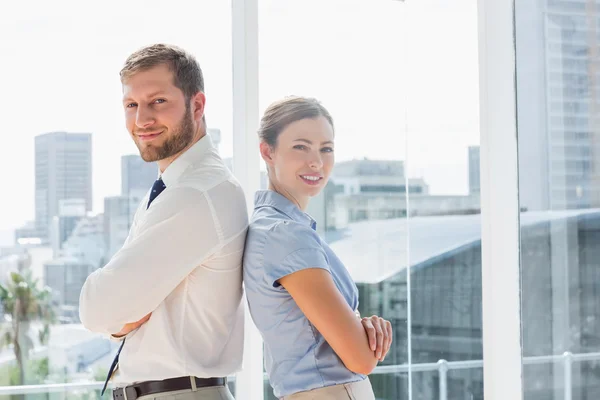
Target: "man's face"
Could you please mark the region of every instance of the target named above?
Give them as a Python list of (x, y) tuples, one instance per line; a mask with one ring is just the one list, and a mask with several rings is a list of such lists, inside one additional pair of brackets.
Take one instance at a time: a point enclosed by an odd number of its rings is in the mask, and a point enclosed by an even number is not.
[(197, 127), (193, 119), (189, 104), (186, 100), (182, 91), (174, 85), (174, 78), (173, 74), (166, 65), (160, 65), (150, 69), (136, 73), (123, 82), (123, 103), (125, 114), (126, 126), (140, 152), (141, 157), (148, 162), (157, 161), (176, 156), (191, 144)]

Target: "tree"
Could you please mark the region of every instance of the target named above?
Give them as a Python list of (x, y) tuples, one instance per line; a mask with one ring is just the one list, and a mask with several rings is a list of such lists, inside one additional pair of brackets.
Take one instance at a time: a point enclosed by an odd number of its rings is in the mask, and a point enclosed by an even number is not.
[(41, 288), (37, 279), (33, 279), (32, 274), (29, 268), (31, 261), (28, 254), (19, 262), (19, 271), (10, 273), (8, 281), (5, 285), (0, 284), (0, 309), (4, 314), (4, 322), (0, 321), (0, 348), (12, 345), (19, 373), (17, 384), (21, 385), (25, 383), (25, 366), (24, 362), (33, 346), (33, 342), (29, 334), (31, 322), (37, 321), (41, 322), (42, 326), (38, 333), (38, 339), (41, 344), (46, 344), (49, 338), (50, 326), (55, 320), (55, 312), (51, 302), (51, 291), (48, 287)]

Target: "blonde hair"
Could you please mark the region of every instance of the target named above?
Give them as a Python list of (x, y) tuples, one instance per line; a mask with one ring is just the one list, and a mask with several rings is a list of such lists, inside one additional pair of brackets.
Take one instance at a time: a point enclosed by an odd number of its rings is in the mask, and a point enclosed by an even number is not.
[(139, 72), (147, 70), (160, 65), (166, 65), (173, 74), (174, 78), (173, 84), (183, 92), (187, 102), (199, 92), (204, 92), (204, 80), (202, 71), (196, 59), (191, 55), (182, 49), (176, 46), (164, 44), (155, 44), (140, 49), (129, 56), (120, 72), (120, 76), (122, 82)]
[(303, 119), (323, 117), (334, 127), (333, 120), (329, 112), (317, 99), (297, 96), (290, 96), (272, 103), (267, 109), (261, 119), (258, 134), (261, 141), (266, 143), (275, 149), (277, 142), (277, 138), (286, 127), (292, 123)]

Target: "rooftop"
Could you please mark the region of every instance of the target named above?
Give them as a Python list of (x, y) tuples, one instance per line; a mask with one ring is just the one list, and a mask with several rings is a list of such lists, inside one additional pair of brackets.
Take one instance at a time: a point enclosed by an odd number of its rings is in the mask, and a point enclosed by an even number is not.
[[(363, 221), (351, 224), (345, 229), (339, 232), (327, 232), (326, 239), (332, 249), (342, 260), (356, 282), (370, 284), (380, 282), (402, 271), (409, 265), (413, 268), (421, 268), (458, 251), (481, 242), (481, 214), (473, 215), (427, 216)], [(588, 215), (600, 216), (600, 209), (587, 209), (585, 210), (548, 211), (525, 212), (521, 214), (521, 227), (527, 227), (556, 220), (561, 220)]]

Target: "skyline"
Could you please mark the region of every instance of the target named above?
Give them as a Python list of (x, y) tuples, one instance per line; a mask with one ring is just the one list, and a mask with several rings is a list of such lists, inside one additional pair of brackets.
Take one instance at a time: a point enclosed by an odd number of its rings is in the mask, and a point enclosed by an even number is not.
[[(139, 152), (129, 154), (124, 154), (120, 156), (119, 185), (121, 189), (118, 193), (108, 196), (104, 196), (99, 207), (93, 207), (94, 209), (89, 215), (97, 215), (105, 211), (104, 208), (104, 199), (123, 196), (122, 190), (123, 180), (122, 182), (124, 167), (122, 162), (125, 158), (134, 157), (142, 161)], [(0, 246), (12, 244), (13, 240), (10, 234), (12, 230), (4, 231), (0, 229)], [(404, 160), (373, 159), (367, 158), (352, 158), (354, 159), (342, 160), (337, 160), (335, 164), (341, 164), (345, 162), (359, 160), (367, 159), (378, 162), (398, 161), (405, 165)], [(89, 134), (92, 141), (93, 141), (94, 133), (74, 132), (69, 132), (59, 131), (57, 132), (48, 132), (35, 136), (34, 139), (40, 136), (59, 133), (59, 134), (66, 133), (67, 135), (72, 134)], [(15, 228), (25, 227), (26, 224), (36, 222), (34, 215), (31, 220), (26, 220), (20, 225)], [(426, 180), (422, 180), (423, 184), (428, 187), (428, 191), (427, 195), (431, 195), (430, 190), (431, 188)], [(406, 176), (406, 170), (404, 170), (404, 177), (410, 179), (423, 179), (419, 177)], [(223, 157), (227, 165), (230, 165), (231, 158)], [(470, 146), (467, 150), (471, 150), (474, 148), (480, 148), (477, 146)], [(264, 172), (264, 165), (261, 165), (261, 172)], [(334, 168), (332, 179), (336, 175)], [(93, 189), (93, 179), (92, 181), (92, 191)], [(219, 144), (213, 140), (213, 143)], [(146, 164), (155, 164), (154, 162)], [(464, 194), (469, 196), (469, 193)], [(151, 186), (149, 183), (148, 188)], [(99, 210), (96, 208), (102, 208)]]
[[(442, 0), (431, 0), (419, 3), (386, 1), (373, 2), (330, 0), (324, 1), (261, 1), (259, 10), (260, 26), (260, 112), (272, 101), (290, 93), (319, 98), (333, 115), (336, 125), (336, 157), (338, 161), (360, 158), (406, 160), (408, 177), (423, 177), (430, 185), (432, 194), (466, 194), (468, 189), (468, 146), (479, 144), (476, 3), (451, 5)], [(221, 152), (224, 158), (232, 155), (231, 112), (231, 20), (229, 3), (200, 2), (189, 8), (190, 13), (180, 13), (184, 1), (175, 1), (169, 9), (157, 1), (144, 2), (143, 17), (164, 21), (167, 29), (157, 30), (147, 24), (131, 24), (139, 12), (139, 1), (114, 7), (115, 1), (89, 15), (75, 1), (65, 0), (32, 8), (20, 3), (10, 10), (2, 10), (0, 20), (0, 51), (19, 63), (8, 63), (0, 82), (9, 94), (0, 100), (0, 107), (10, 111), (4, 119), (14, 151), (0, 161), (0, 169), (19, 172), (7, 174), (7, 183), (12, 195), (4, 199), (0, 212), (0, 232), (19, 227), (34, 214), (34, 164), (33, 137), (51, 131), (88, 132), (93, 133), (93, 212), (101, 211), (103, 197), (118, 195), (120, 187), (120, 156), (138, 153), (123, 125), (118, 72), (127, 55), (142, 45), (154, 42), (166, 42), (179, 45), (197, 57), (204, 71), (206, 82), (208, 126), (222, 131)], [(310, 19), (312, 28), (308, 31), (304, 22)], [(330, 29), (334, 22), (338, 31)]]

